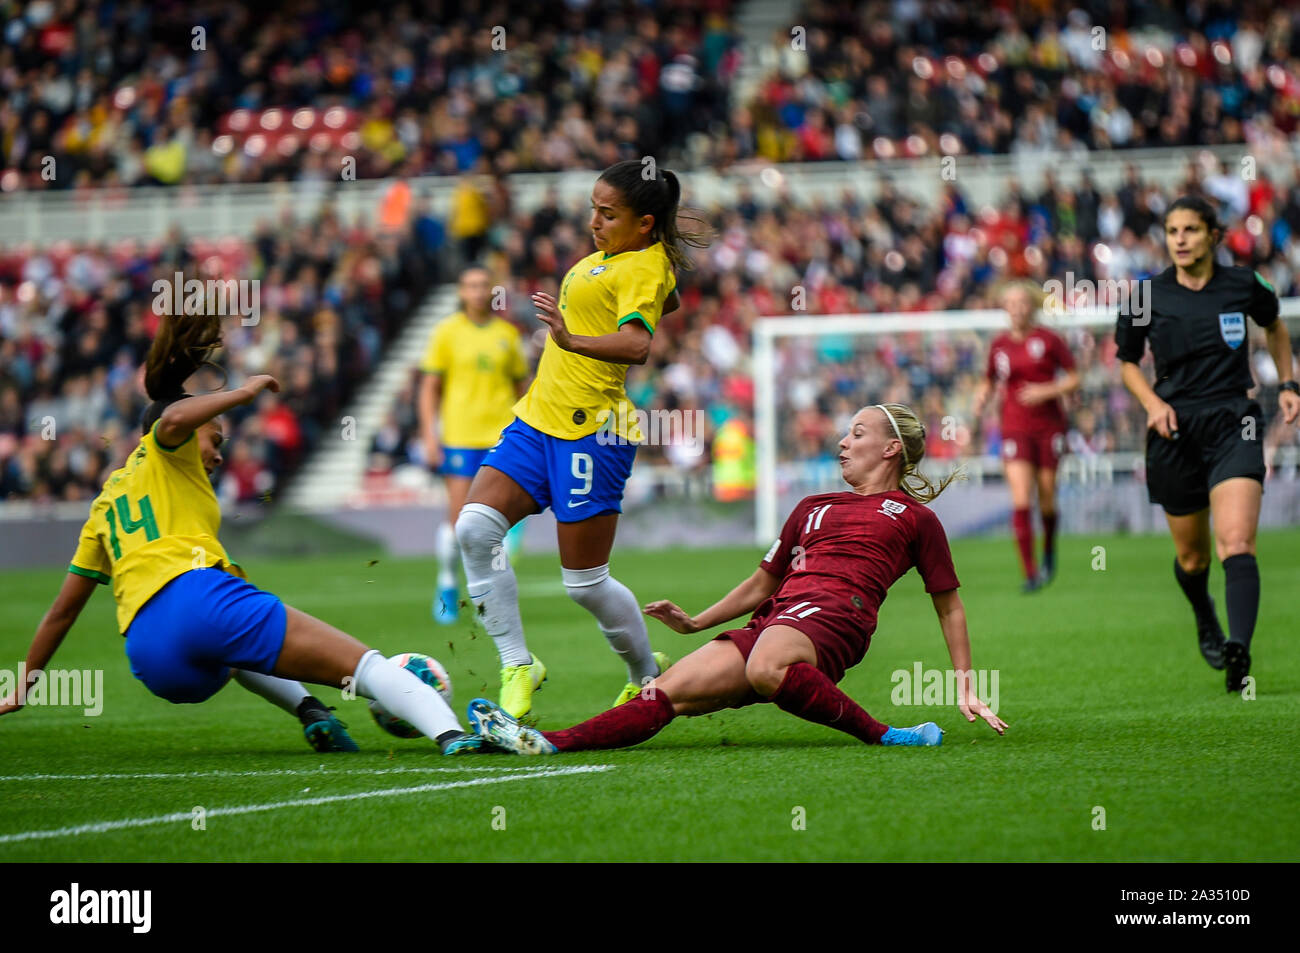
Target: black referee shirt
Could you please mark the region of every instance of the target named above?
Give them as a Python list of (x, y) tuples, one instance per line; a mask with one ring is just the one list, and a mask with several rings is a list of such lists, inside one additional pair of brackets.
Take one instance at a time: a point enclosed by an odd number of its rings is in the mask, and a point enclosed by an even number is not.
[(1272, 287), (1250, 268), (1216, 265), (1207, 284), (1197, 292), (1178, 284), (1173, 265), (1151, 279), (1144, 314), (1136, 312), (1137, 301), (1120, 308), (1115, 338), (1120, 360), (1139, 364), (1149, 339), (1156, 369), (1155, 394), (1172, 405), (1208, 402), (1245, 395), (1254, 384), (1250, 368), (1246, 319), (1248, 315), (1259, 327), (1270, 327), (1279, 317), (1279, 301)]

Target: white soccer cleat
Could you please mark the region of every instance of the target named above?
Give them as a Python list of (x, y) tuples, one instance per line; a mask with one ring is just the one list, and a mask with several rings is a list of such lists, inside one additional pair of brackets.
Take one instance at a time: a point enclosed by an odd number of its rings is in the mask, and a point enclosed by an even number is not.
[(557, 753), (557, 749), (536, 729), (521, 723), (496, 704), (485, 698), (477, 698), (470, 702), (467, 712), (469, 722), (476, 732), (492, 745), (504, 751), (520, 755), (544, 755)]

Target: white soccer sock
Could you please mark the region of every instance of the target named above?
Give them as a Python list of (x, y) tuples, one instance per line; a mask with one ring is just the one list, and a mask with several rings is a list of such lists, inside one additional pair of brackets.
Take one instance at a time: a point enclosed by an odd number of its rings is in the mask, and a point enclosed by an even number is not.
[(436, 543), (436, 552), (438, 563), (438, 571), (437, 584), (440, 590), (457, 587), (457, 573), (458, 549), (454, 527), (449, 523), (445, 522), (438, 527)]
[(503, 539), (510, 526), (504, 515), (492, 508), (480, 503), (467, 503), (462, 508), (456, 524), (456, 536), (459, 541), (470, 603), (474, 606), (485, 629), (495, 642), (503, 666), (528, 664), (533, 660), (526, 645), (519, 608), (517, 580), (503, 546)]
[(311, 694), (300, 682), (246, 670), (236, 669), (234, 673), (235, 680), (244, 688), (264, 698), (293, 715), (297, 716), (297, 710), (302, 701)]
[(430, 739), (437, 739), (440, 735), (449, 731), (463, 731), (456, 716), (440, 694), (410, 671), (386, 658), (376, 650), (370, 650), (362, 657), (355, 672), (354, 683), (358, 694), (376, 700), (392, 715), (406, 721)]
[(638, 603), (632, 592), (623, 584), (609, 575), (608, 564), (600, 567), (582, 570), (562, 569), (563, 581), (570, 597), (594, 615), (612, 650), (623, 659), (627, 667), (630, 681), (640, 685), (660, 674), (649, 641), (646, 626)]

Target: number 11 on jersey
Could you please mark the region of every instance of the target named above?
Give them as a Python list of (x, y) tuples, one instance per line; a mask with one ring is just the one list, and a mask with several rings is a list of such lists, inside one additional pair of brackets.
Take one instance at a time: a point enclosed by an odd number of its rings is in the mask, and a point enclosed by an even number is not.
[(811, 510), (808, 515), (805, 530), (805, 534), (809, 533), (820, 528), (827, 511), (830, 509), (833, 504), (825, 504)]

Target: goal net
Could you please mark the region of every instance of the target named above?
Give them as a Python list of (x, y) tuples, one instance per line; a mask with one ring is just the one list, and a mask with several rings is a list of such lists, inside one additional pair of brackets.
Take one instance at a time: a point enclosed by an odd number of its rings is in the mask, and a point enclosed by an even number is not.
[[(757, 448), (756, 525), (758, 542), (767, 543), (778, 534), (785, 515), (806, 495), (845, 489), (835, 449), (853, 414), (864, 405), (897, 401), (913, 407), (927, 428), (927, 452), (920, 471), (935, 480), (961, 466), (968, 478), (953, 483), (933, 505), (953, 537), (1005, 527), (1011, 509), (1002, 476), (996, 400), (990, 400), (981, 422), (972, 419), (976, 389), (985, 372), (989, 343), (1009, 322), (1001, 310), (972, 311), (804, 316), (759, 319), (754, 326), (755, 429)], [(1062, 532), (1164, 530), (1162, 511), (1148, 503), (1144, 479), (1145, 413), (1122, 386), (1114, 342), (1115, 311), (1095, 308), (1039, 317), (1040, 323), (1062, 335), (1074, 356), (1081, 376), (1081, 389), (1065, 401), (1069, 420), (1065, 454), (1058, 473), (1058, 509)], [(1271, 467), (1263, 525), (1293, 525), (1300, 520), (1295, 427), (1285, 426), (1276, 411), (1277, 378), (1260, 330), (1251, 324), (1252, 363), (1265, 416), (1260, 432)], [(1281, 302), (1294, 346), (1300, 333), (1300, 297)], [(1142, 366), (1151, 374), (1149, 353)]]

